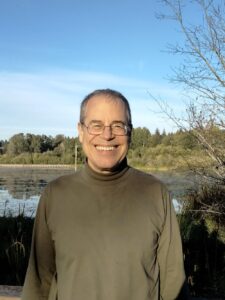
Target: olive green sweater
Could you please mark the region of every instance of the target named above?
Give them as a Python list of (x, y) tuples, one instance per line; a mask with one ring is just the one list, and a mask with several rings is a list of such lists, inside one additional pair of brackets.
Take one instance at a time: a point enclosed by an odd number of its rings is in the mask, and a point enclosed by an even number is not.
[(45, 190), (39, 202), (34, 228), (31, 255), (22, 296), (22, 300), (141, 300), (176, 299), (184, 281), (183, 260), (179, 230), (175, 214), (167, 191), (161, 182), (154, 177), (129, 167), (124, 163), (120, 170), (110, 175), (103, 175), (93, 172), (87, 165), (80, 171), (75, 174), (61, 177), (50, 183)]

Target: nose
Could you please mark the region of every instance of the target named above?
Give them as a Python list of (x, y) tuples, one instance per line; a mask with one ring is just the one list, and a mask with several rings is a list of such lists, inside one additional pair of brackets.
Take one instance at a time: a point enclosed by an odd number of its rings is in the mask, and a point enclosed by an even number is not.
[(109, 140), (114, 138), (114, 135), (113, 135), (111, 126), (105, 126), (105, 127), (102, 133), (102, 137), (106, 140)]

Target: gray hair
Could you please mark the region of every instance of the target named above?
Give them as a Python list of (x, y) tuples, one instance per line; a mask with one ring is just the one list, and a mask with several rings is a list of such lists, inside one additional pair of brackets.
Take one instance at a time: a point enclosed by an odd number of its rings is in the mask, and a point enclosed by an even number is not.
[(110, 89), (99, 89), (92, 92), (85, 97), (81, 103), (80, 108), (80, 122), (81, 124), (84, 122), (87, 104), (91, 98), (95, 96), (102, 95), (109, 97), (109, 98), (117, 100), (117, 99), (123, 102), (125, 106), (126, 112), (127, 121), (127, 125), (132, 129), (132, 122), (130, 106), (128, 101), (120, 92)]

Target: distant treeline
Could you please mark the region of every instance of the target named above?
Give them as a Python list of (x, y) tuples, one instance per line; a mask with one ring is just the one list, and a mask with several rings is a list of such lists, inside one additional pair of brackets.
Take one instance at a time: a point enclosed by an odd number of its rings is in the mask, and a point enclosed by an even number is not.
[[(174, 169), (184, 167), (189, 163), (200, 164), (210, 164), (209, 160), (207, 160), (203, 150), (190, 130), (189, 132), (180, 130), (174, 133), (161, 132), (157, 128), (153, 134), (146, 127), (133, 128), (132, 139), (128, 155), (128, 159), (130, 164), (137, 167), (156, 168), (172, 168)], [(72, 138), (59, 134), (54, 137), (45, 135), (40, 135), (19, 133), (14, 135), (8, 140), (0, 140), (0, 163), (25, 164), (74, 164), (76, 159), (77, 164), (81, 164), (86, 160), (78, 138)], [(225, 131), (214, 128), (216, 138), (224, 142), (225, 147)]]

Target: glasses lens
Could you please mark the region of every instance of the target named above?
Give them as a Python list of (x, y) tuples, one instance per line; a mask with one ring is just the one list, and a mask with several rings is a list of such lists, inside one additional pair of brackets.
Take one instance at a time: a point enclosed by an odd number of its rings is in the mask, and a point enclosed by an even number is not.
[(109, 127), (112, 133), (112, 134), (117, 135), (126, 135), (128, 130), (127, 126), (125, 124), (121, 123), (113, 123), (113, 124), (109, 126), (105, 126), (103, 123), (99, 122), (92, 122), (87, 126), (86, 126), (88, 130), (89, 134), (102, 134), (106, 127)]
[(100, 123), (90, 123), (88, 126), (89, 133), (92, 134), (101, 134), (103, 132), (104, 128), (104, 124)]
[(121, 123), (116, 124), (118, 123), (114, 124), (111, 125), (112, 133), (116, 135), (126, 135), (127, 133), (127, 129), (126, 125), (125, 125)]

